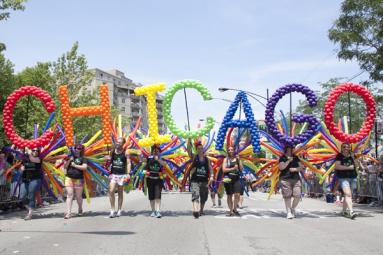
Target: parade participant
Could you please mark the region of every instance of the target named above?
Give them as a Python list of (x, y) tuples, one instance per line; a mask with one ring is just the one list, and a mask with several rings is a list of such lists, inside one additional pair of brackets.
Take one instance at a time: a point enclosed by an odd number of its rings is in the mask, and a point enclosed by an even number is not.
[(223, 195), (220, 191), (222, 175), (223, 175), (222, 169), (221, 167), (218, 171), (216, 179), (212, 183), (209, 187), (210, 191), (210, 195), (212, 200), (213, 205), (211, 206), (214, 208), (216, 208), (217, 206), (215, 197), (217, 196), (218, 201), (218, 208), (222, 207), (222, 199)]
[(85, 147), (81, 144), (76, 144), (73, 156), (69, 157), (66, 161), (64, 165), (64, 169), (66, 170), (65, 184), (67, 197), (66, 201), (67, 207), (67, 211), (63, 219), (67, 219), (71, 218), (71, 212), (74, 195), (76, 196), (76, 200), (78, 205), (78, 214), (80, 217), (83, 213), (82, 203), (83, 201), (82, 195), (84, 186), (84, 175), (83, 171), (86, 171), (87, 167), (87, 161), (84, 157), (84, 153)]
[(279, 178), (282, 191), (282, 195), (284, 199), (286, 210), (287, 215), (286, 219), (292, 219), (296, 217), (296, 208), (301, 198), (302, 188), (302, 184), (300, 179), (299, 172), (304, 170), (304, 168), (300, 162), (299, 158), (293, 155), (293, 148), (289, 146), (285, 147), (284, 155), (280, 156), (279, 163), (279, 167), (280, 173)]
[(158, 145), (153, 145), (151, 148), (151, 155), (143, 160), (147, 162), (146, 163), (147, 181), (148, 193), (151, 209), (151, 217), (161, 218), (162, 216), (160, 211), (161, 205), (161, 194), (163, 186), (163, 181), (161, 177), (165, 163), (160, 157), (160, 149)]
[(36, 148), (29, 153), (27, 153), (25, 159), (23, 159), (21, 167), (22, 175), (22, 183), (20, 191), (20, 198), (23, 203), (27, 209), (28, 212), (24, 220), (28, 220), (32, 219), (33, 210), (36, 206), (36, 194), (39, 190), (41, 186), (42, 173), (41, 168), (41, 160), (39, 157), (39, 150)]
[(341, 146), (341, 152), (336, 156), (335, 163), (335, 173), (339, 181), (340, 186), (344, 194), (344, 201), (343, 205), (342, 216), (353, 219), (358, 215), (353, 211), (352, 197), (352, 193), (356, 188), (357, 182), (356, 177), (357, 179), (356, 164), (356, 160), (351, 152), (351, 145), (347, 143), (343, 143)]
[(377, 187), (378, 205), (382, 206), (383, 204), (383, 153), (381, 153), (378, 159), (379, 161), (379, 163), (377, 167)]
[(208, 198), (208, 188), (213, 180), (213, 171), (211, 167), (210, 161), (205, 154), (202, 143), (198, 141), (194, 144), (197, 151), (197, 155), (192, 155), (191, 151), (191, 147), (189, 145), (188, 151), (189, 155), (192, 159), (192, 164), (190, 173), (191, 179), (190, 178), (192, 195), (193, 217), (198, 218), (204, 214), (204, 205)]
[(234, 147), (230, 146), (228, 149), (228, 154), (223, 163), (223, 172), (225, 176), (224, 184), (226, 192), (227, 197), (227, 201), (229, 209), (229, 213), (228, 216), (240, 216), (239, 212), (237, 211), (237, 207), (240, 200), (240, 195), (242, 188), (240, 181), (240, 172), (242, 171), (243, 167), (242, 163), (238, 156), (236, 157), (234, 153)]
[[(124, 184), (130, 177), (131, 166), (131, 162), (128, 154), (126, 150), (124, 149), (125, 139), (120, 137), (116, 139), (115, 147), (112, 151), (110, 157), (111, 163), (110, 167), (111, 173), (109, 177), (110, 181), (109, 188), (109, 196), (111, 207), (109, 218), (120, 217), (122, 212), (123, 196), (123, 192)], [(115, 205), (115, 197), (116, 189), (118, 194), (118, 209), (116, 214)]]

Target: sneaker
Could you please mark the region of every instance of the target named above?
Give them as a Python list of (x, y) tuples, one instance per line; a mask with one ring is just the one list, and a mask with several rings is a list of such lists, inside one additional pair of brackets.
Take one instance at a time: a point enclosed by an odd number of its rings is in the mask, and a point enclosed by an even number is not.
[(198, 219), (200, 214), (198, 213), (200, 212), (193, 212), (193, 215), (195, 219)]
[(150, 215), (150, 217), (156, 217), (156, 213), (157, 212), (153, 211), (152, 212)]
[(212, 208), (217, 208), (216, 204), (214, 204), (213, 203)]
[(350, 219), (355, 219), (357, 215), (357, 213), (356, 213), (352, 211), (349, 213)]
[(80, 209), (78, 211), (78, 216), (83, 216), (83, 211), (84, 210)]
[(110, 218), (115, 218), (115, 212), (113, 211), (111, 211), (109, 217)]
[(33, 219), (32, 218), (32, 214), (28, 214), (24, 219), (26, 221)]
[(120, 210), (119, 209), (116, 215), (116, 217), (120, 217), (122, 215), (122, 211)]
[(291, 211), (292, 216), (293, 214), (293, 218), (296, 218), (296, 213), (295, 209), (292, 208)]
[(218, 207), (221, 208), (222, 207), (222, 203), (220, 199), (218, 201)]
[(202, 211), (200, 211), (199, 214), (199, 216), (202, 216), (206, 214)]
[(158, 211), (155, 213), (156, 217), (157, 218), (161, 218), (162, 216), (160, 212), (161, 211)]
[(289, 219), (293, 219), (294, 217), (292, 213), (290, 212), (288, 212), (286, 218)]
[(240, 216), (240, 213), (236, 210), (234, 211), (233, 212), (235, 216)]

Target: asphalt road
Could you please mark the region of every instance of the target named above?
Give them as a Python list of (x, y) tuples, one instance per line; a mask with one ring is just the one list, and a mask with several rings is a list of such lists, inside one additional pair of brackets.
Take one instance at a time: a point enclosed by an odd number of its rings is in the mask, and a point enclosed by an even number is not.
[[(106, 196), (92, 199), (90, 204), (84, 204), (85, 215), (81, 217), (74, 217), (68, 220), (63, 219), (66, 204), (55, 204), (40, 209), (32, 221), (23, 221), (24, 212), (17, 212), (0, 215), (0, 254), (63, 254), (67, 255), (80, 254), (138, 254), (142, 255), (183, 254), (253, 254), (308, 254), (312, 255), (339, 254), (383, 254), (383, 209), (355, 208), (360, 215), (355, 221), (339, 216), (340, 207), (317, 199), (304, 198), (299, 207), (297, 219), (286, 220), (282, 198), (277, 195), (268, 200), (266, 194), (254, 193), (244, 201), (245, 208), (240, 211), (242, 217), (226, 217), (227, 208), (225, 200), (223, 208), (212, 208), (210, 199), (206, 207), (206, 215), (198, 219), (193, 218), (191, 212), (191, 193), (163, 193), (163, 217), (159, 219), (149, 217), (149, 201), (141, 192), (125, 194), (123, 217), (108, 219), (109, 201)], [(76, 212), (78, 207), (74, 206)]]

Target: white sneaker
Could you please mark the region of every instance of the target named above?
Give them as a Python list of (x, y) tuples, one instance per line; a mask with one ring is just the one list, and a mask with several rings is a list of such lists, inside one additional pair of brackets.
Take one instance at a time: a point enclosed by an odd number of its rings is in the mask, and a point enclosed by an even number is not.
[(292, 208), (291, 211), (292, 216), (293, 214), (293, 218), (296, 218), (296, 213), (295, 209)]
[(121, 209), (120, 211), (119, 209), (116, 215), (116, 217), (120, 217), (122, 213)]
[(293, 219), (294, 217), (292, 213), (290, 212), (288, 212), (287, 215), (287, 217), (285, 218), (289, 219)]
[(111, 211), (109, 217), (110, 218), (114, 218), (115, 216), (115, 212), (113, 211)]

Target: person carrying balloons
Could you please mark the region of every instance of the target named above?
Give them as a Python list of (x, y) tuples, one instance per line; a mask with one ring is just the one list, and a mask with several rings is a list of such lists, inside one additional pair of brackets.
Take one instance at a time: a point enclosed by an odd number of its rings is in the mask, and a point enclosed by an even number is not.
[(162, 171), (164, 166), (165, 166), (165, 162), (160, 158), (160, 147), (157, 145), (153, 145), (151, 148), (151, 154), (148, 158), (144, 158), (144, 162), (146, 162), (146, 167), (148, 194), (149, 199), (152, 212), (151, 212), (150, 216), (152, 217), (161, 218), (162, 216), (160, 211), (161, 203), (161, 193), (163, 186), (163, 182), (161, 178)]
[(66, 202), (67, 206), (67, 211), (63, 219), (67, 219), (71, 218), (71, 212), (74, 195), (76, 196), (76, 200), (78, 205), (78, 215), (82, 217), (83, 211), (82, 205), (83, 201), (82, 195), (84, 186), (84, 172), (87, 168), (87, 161), (84, 156), (85, 147), (81, 144), (77, 144), (74, 151), (73, 155), (68, 158), (64, 165), (65, 172), (66, 170), (65, 184), (67, 196)]
[(193, 215), (196, 219), (203, 215), (204, 215), (204, 206), (208, 198), (208, 188), (213, 180), (214, 179), (213, 172), (210, 161), (205, 154), (203, 146), (200, 141), (195, 141), (195, 147), (197, 151), (197, 155), (192, 155), (190, 145), (188, 151), (189, 155), (192, 159), (192, 164), (190, 174), (191, 178), (190, 180), (191, 184), (192, 198), (193, 211)]
[(22, 174), (22, 183), (20, 191), (20, 199), (25, 205), (28, 211), (28, 213), (24, 219), (25, 220), (31, 220), (32, 218), (33, 209), (36, 207), (36, 194), (39, 190), (41, 186), (42, 176), (41, 164), (41, 160), (39, 156), (39, 148), (34, 148), (31, 152), (26, 154), (22, 162), (21, 168)]
[(336, 156), (335, 161), (335, 174), (339, 181), (339, 184), (344, 194), (345, 200), (343, 204), (342, 216), (353, 219), (358, 215), (353, 211), (352, 196), (352, 191), (356, 190), (357, 182), (357, 175), (355, 163), (357, 163), (356, 160), (351, 152), (351, 145), (348, 143), (342, 143), (341, 146), (341, 152)]
[[(110, 155), (110, 162), (111, 160), (110, 169), (111, 173), (109, 177), (110, 181), (109, 188), (109, 196), (111, 208), (109, 218), (120, 217), (122, 212), (123, 196), (123, 191), (124, 185), (130, 177), (131, 165), (130, 158), (128, 152), (124, 149), (124, 145), (126, 141), (124, 138), (120, 137), (116, 141), (115, 146), (112, 151)], [(118, 194), (118, 209), (116, 214), (115, 205), (115, 197), (116, 189)]]
[(296, 217), (296, 208), (301, 198), (302, 188), (302, 184), (300, 179), (299, 172), (304, 170), (303, 166), (300, 162), (300, 160), (297, 156), (293, 155), (293, 147), (286, 145), (284, 153), (279, 160), (279, 167), (280, 173), (279, 177), (282, 194), (285, 204), (287, 216), (285, 217), (288, 219), (292, 219)]
[(240, 216), (240, 215), (237, 209), (240, 200), (240, 196), (242, 188), (240, 180), (240, 172), (242, 171), (243, 167), (242, 163), (238, 156), (236, 157), (234, 153), (234, 147), (230, 146), (228, 149), (228, 154), (223, 163), (222, 169), (225, 176), (224, 180), (224, 184), (226, 192), (227, 197), (227, 201), (229, 209), (229, 213), (228, 216)]

